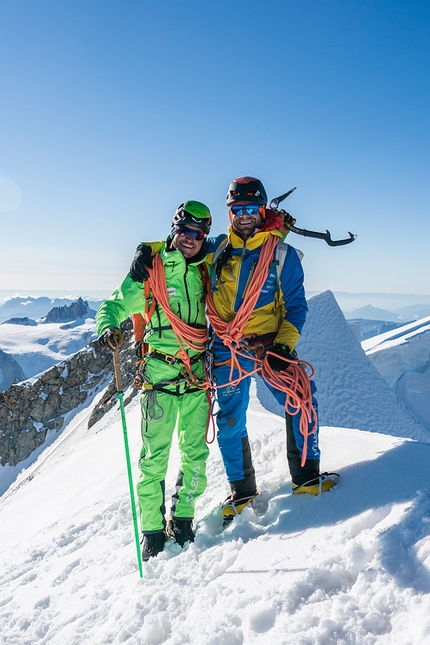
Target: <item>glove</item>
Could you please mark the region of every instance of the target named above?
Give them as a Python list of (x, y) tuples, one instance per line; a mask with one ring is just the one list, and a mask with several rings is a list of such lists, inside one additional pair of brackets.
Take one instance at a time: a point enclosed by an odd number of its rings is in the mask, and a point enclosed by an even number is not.
[(142, 243), (138, 246), (129, 270), (130, 275), (134, 281), (142, 283), (149, 279), (148, 267), (152, 269), (152, 259), (151, 254), (153, 249), (149, 246)]
[(99, 345), (105, 349), (110, 349), (114, 351), (121, 347), (123, 343), (123, 337), (120, 329), (114, 327), (106, 329), (101, 335), (99, 339)]
[(270, 367), (276, 371), (286, 370), (291, 362), (295, 362), (297, 359), (291, 351), (288, 346), (282, 344), (276, 343), (271, 351), (277, 355), (269, 354), (267, 355), (267, 359)]
[(294, 225), (296, 223), (296, 219), (291, 216), (290, 213), (289, 213), (282, 209), (279, 209), (278, 212), (286, 224)]

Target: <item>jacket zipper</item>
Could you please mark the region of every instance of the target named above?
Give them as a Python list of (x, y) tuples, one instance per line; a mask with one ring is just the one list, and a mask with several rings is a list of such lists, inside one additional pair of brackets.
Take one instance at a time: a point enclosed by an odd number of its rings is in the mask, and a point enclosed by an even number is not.
[(242, 300), (244, 300), (246, 293), (253, 275), (255, 268), (256, 264), (255, 260), (252, 264), (250, 271), (248, 275), (247, 281), (244, 288), (242, 295)]
[(184, 274), (184, 279), (185, 291), (187, 299), (188, 307), (188, 319), (187, 324), (191, 324), (191, 303), (188, 289), (187, 280), (188, 266)]

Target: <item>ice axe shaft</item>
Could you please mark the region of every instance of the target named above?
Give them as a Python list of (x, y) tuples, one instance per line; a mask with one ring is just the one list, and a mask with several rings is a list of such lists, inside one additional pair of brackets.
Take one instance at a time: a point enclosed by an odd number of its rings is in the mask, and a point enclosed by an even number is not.
[(122, 377), (120, 367), (120, 361), (118, 349), (115, 349), (113, 353), (114, 370), (117, 390), (120, 407), (123, 433), (126, 458), (130, 497), (136, 546), (139, 572), (141, 578), (143, 577), (142, 560), (140, 549), (139, 534), (133, 482), (128, 438), (125, 413), (123, 397), (123, 392)]
[[(349, 231), (349, 238), (338, 240), (333, 240), (329, 231), (322, 232), (312, 231), (300, 228), (284, 220), (284, 225), (292, 232), (305, 237), (309, 237), (318, 239), (322, 239), (330, 246), (340, 246), (348, 244), (354, 241), (357, 236)], [(270, 208), (275, 211), (278, 211), (279, 204), (288, 197), (291, 193), (295, 191), (297, 187), (294, 187), (282, 195), (271, 200), (270, 204)]]

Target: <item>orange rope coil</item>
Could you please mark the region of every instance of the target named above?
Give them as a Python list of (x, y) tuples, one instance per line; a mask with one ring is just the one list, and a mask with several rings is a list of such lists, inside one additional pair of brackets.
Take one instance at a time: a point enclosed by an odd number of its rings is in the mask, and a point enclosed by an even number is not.
[[(267, 350), (264, 359), (253, 358), (243, 352), (243, 329), (255, 307), (262, 288), (266, 280), (269, 267), (273, 259), (274, 250), (278, 242), (278, 238), (272, 235), (262, 247), (259, 259), (240, 307), (232, 321), (226, 322), (221, 319), (214, 305), (211, 289), (207, 288), (207, 313), (211, 324), (217, 335), (230, 350), (231, 356), (230, 381), (219, 386), (214, 385), (207, 381), (196, 383), (198, 387), (207, 391), (221, 388), (229, 384), (235, 385), (243, 379), (258, 373), (267, 383), (286, 395), (285, 409), (291, 416), (301, 412), (300, 423), (300, 431), (304, 438), (304, 445), (301, 462), (303, 467), (306, 459), (308, 436), (317, 430), (317, 414), (312, 402), (312, 395), (310, 381), (314, 373), (313, 367), (305, 361), (291, 361), (285, 370), (278, 372), (270, 367), (267, 356), (274, 353)], [(155, 298), (160, 304), (174, 331), (180, 348), (176, 354), (186, 366), (191, 376), (194, 376), (186, 347), (198, 352), (203, 349), (208, 339), (208, 330), (191, 327), (175, 314), (170, 307), (163, 264), (160, 255), (156, 254), (153, 258), (153, 269), (148, 268), (153, 293)], [(250, 371), (243, 370), (239, 362), (239, 356), (254, 360), (255, 368)], [(237, 378), (233, 379), (233, 373), (235, 369), (239, 372)], [(310, 377), (306, 371), (306, 366), (311, 370)]]

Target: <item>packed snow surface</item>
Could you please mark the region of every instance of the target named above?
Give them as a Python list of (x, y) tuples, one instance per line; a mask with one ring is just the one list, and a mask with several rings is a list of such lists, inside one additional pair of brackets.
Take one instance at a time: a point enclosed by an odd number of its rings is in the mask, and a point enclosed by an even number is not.
[[(322, 295), (307, 323), (310, 330), (320, 315), (326, 322), (325, 333), (338, 335), (338, 351), (312, 337), (303, 335), (303, 353), (313, 354), (320, 375), (335, 373), (331, 386), (319, 382), (321, 399), (325, 406), (330, 395), (343, 415), (352, 401), (348, 425), (357, 414), (361, 423), (351, 427), (323, 423), (321, 430), (322, 470), (340, 472), (339, 486), (319, 497), (292, 495), (285, 453), (284, 419), (262, 407), (253, 385), (248, 424), (260, 496), (223, 532), (219, 505), (229, 492), (217, 444), (212, 442), (208, 466), (208, 487), (196, 508), (196, 541), (182, 549), (170, 541), (161, 555), (143, 565), (143, 579), (139, 577), (128, 488), (120, 412), (117, 406), (88, 431), (89, 406), (80, 410), (70, 420), (61, 436), (24, 469), (0, 501), (0, 536), (2, 592), (0, 602), (0, 643), (6, 645), (114, 645), (125, 643), (133, 645), (316, 645), (430, 645), (430, 437), (415, 421), (400, 427), (405, 410), (376, 380), (370, 379), (359, 343), (354, 339), (356, 351), (345, 350), (342, 343), (350, 341), (338, 327), (329, 296)], [(140, 405), (136, 397), (126, 409), (134, 483), (138, 476), (137, 463), (140, 446)], [(363, 408), (373, 409), (375, 394), (386, 411), (386, 424), (379, 419), (367, 428)], [(166, 482), (167, 500), (172, 495), (178, 466), (178, 451), (175, 443)]]
[[(197, 508), (197, 540), (183, 549), (171, 541), (159, 557), (143, 565), (143, 580), (139, 577), (126, 475), (123, 440), (118, 409), (87, 431), (85, 413), (75, 421), (5, 495), (0, 505), (0, 526), (2, 595), (0, 642), (9, 645), (29, 643), (76, 644), (211, 644), (283, 643), (292, 645), (344, 643), (400, 645), (430, 643), (430, 490), (428, 482), (430, 444), (360, 430), (324, 427), (321, 432), (324, 469), (340, 472), (340, 486), (320, 497), (293, 496), (285, 456), (285, 432), (282, 419), (264, 410), (253, 394), (249, 416), (249, 427), (260, 491), (254, 509), (249, 508), (222, 532), (219, 505), (228, 492), (218, 449), (213, 443), (208, 464), (209, 485)], [(140, 445), (138, 400), (127, 411), (132, 461), (136, 464)], [(175, 447), (167, 479), (168, 497), (172, 494), (178, 459)]]

